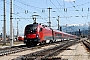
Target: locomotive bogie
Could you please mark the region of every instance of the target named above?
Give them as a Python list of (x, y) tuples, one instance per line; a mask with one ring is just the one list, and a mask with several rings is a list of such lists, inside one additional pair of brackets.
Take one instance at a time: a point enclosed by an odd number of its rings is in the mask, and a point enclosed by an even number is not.
[(27, 39), (23, 41), (25, 42), (24, 43), (28, 46), (32, 46), (33, 45), (34, 46), (38, 44), (39, 42), (39, 40), (37, 39)]

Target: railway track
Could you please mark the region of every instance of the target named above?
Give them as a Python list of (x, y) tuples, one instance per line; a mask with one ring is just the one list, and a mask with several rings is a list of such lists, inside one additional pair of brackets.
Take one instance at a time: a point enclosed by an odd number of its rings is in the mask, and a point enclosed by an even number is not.
[(70, 46), (74, 45), (75, 44), (79, 42), (77, 40), (73, 41), (75, 40), (71, 41), (69, 41), (63, 44), (61, 44), (52, 48), (50, 48), (39, 51), (29, 54), (21, 56), (15, 59), (11, 59), (14, 60), (49, 60), (50, 59), (52, 60), (55, 59), (53, 60), (58, 59), (60, 60), (62, 58), (60, 57), (54, 57), (56, 56), (61, 52), (66, 49)]
[(26, 48), (25, 45), (22, 45), (18, 46), (9, 47), (1, 49), (0, 50), (0, 56), (2, 56), (15, 53), (19, 52), (24, 51), (27, 49), (28, 49), (30, 48)]
[[(46, 45), (36, 46), (36, 47), (26, 47), (26, 45), (14, 46), (13, 47), (2, 48), (2, 49), (0, 49), (0, 56), (9, 55), (9, 54), (14, 54), (14, 53), (22, 52), (22, 51), (31, 50), (31, 49), (37, 49), (44, 46), (47, 46), (51, 44), (46, 44)], [(61, 42), (61, 43), (65, 43), (65, 41)], [(55, 43), (52, 43), (54, 45)], [(39, 47), (37, 48), (37, 47)], [(59, 42), (60, 43), (60, 42)]]
[(85, 40), (82, 41), (82, 42), (88, 50), (90, 53), (90, 42), (89, 42)]

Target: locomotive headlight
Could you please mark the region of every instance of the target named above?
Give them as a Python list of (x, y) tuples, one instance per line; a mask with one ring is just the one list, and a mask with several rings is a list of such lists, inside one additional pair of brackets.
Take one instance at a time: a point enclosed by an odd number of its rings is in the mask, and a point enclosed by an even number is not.
[(37, 39), (39, 36), (40, 35), (36, 35)]
[(38, 35), (35, 37), (40, 37)]

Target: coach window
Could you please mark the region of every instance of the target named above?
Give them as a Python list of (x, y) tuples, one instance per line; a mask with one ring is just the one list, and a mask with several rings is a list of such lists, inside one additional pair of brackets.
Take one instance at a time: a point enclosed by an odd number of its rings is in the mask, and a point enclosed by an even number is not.
[(40, 28), (40, 33), (43, 29), (44, 28)]

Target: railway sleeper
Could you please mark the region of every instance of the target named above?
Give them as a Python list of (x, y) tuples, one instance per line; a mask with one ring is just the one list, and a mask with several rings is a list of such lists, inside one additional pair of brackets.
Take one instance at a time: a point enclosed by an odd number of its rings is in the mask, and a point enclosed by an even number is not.
[(90, 44), (89, 43), (85, 43), (83, 40), (83, 44), (90, 50)]
[(61, 60), (61, 57), (45, 57), (47, 58), (43, 58), (40, 60)]
[[(23, 57), (19, 57), (20, 58), (20, 60), (37, 60), (37, 59), (40, 59), (40, 60), (42, 59), (45, 60), (45, 58), (50, 57), (51, 56), (54, 55), (53, 53), (55, 53), (61, 50), (62, 51), (61, 49), (63, 49), (66, 48), (76, 43), (75, 42), (67, 42), (68, 43), (62, 44), (63, 45), (57, 46), (53, 48), (48, 49), (40, 51), (31, 54), (25, 55)], [(48, 50), (54, 50), (54, 52), (47, 53), (46, 55), (43, 56), (42, 54), (45, 54), (43, 52), (48, 51)], [(54, 57), (51, 60), (60, 60), (61, 59), (62, 60), (61, 58), (59, 59), (59, 58), (56, 58), (54, 59)], [(35, 57), (35, 58), (32, 58), (32, 57)], [(16, 60), (19, 59), (17, 58)], [(59, 48), (58, 50), (57, 48)], [(50, 59), (48, 58), (48, 60)], [(39, 53), (42, 53), (42, 54)], [(71, 43), (69, 44), (69, 43)], [(64, 45), (65, 45), (65, 46)], [(63, 46), (64, 46), (64, 47)], [(56, 49), (57, 49), (57, 50)], [(40, 54), (40, 55), (39, 54)]]

